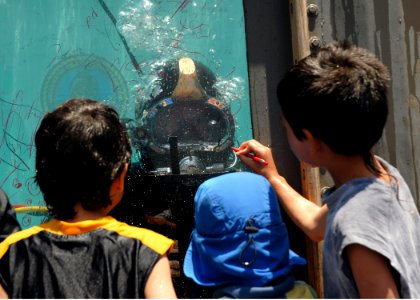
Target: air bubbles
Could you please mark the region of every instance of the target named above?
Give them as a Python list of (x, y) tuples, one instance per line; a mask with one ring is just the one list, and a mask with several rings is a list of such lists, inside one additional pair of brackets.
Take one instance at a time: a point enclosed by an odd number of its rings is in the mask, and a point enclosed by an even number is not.
[(123, 32), (131, 32), (137, 29), (137, 27), (135, 25), (131, 24), (123, 24), (122, 27), (121, 26)]
[(244, 97), (245, 93), (244, 80), (240, 77), (233, 77), (232, 79), (228, 80), (221, 80), (217, 82), (216, 81), (215, 87), (219, 92), (221, 95), (221, 100), (228, 105), (229, 105), (234, 101), (239, 101)]
[(146, 10), (150, 10), (152, 8), (153, 4), (151, 1), (145, 0), (143, 2), (143, 8)]

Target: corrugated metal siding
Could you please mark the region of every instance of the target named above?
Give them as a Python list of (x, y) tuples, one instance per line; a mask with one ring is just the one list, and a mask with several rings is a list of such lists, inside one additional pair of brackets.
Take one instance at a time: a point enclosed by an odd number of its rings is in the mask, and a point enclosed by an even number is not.
[(377, 147), (377, 153), (385, 158), (398, 168), (408, 183), (417, 202), (417, 206), (420, 207), (420, 185), (419, 181), (420, 173), (420, 36), (420, 19), (417, 15), (420, 11), (420, 1), (412, 0), (343, 0), (339, 1), (322, 0), (318, 1), (307, 1), (307, 4), (316, 4), (319, 9), (318, 15), (310, 18), (310, 34), (319, 38), (322, 46), (333, 40), (340, 40), (347, 39), (358, 45), (369, 49), (377, 55), (389, 67), (392, 78), (390, 93), (390, 114), (384, 135)]
[[(333, 40), (347, 39), (358, 45), (369, 49), (382, 59), (390, 69), (393, 80), (390, 92), (390, 110), (389, 119), (382, 139), (377, 146), (377, 153), (395, 165), (406, 179), (420, 208), (420, 100), (420, 19), (418, 15), (420, 11), (420, 0), (307, 0), (307, 4), (317, 4), (318, 15), (308, 17), (308, 27), (311, 37), (315, 39), (313, 45), (324, 45)], [(278, 80), (293, 62), (291, 34), (289, 15), (289, 1), (279, 0), (244, 0), (245, 19), (246, 29), (253, 131), (255, 138), (266, 144), (271, 145), (279, 170), (297, 190), (301, 190), (299, 164), (288, 147), (286, 134), (279, 117), (280, 112), (275, 91)], [(292, 225), (289, 219), (289, 232), (292, 248), (304, 254), (304, 238), (301, 231)], [(320, 170), (321, 187), (332, 184), (329, 176)], [(308, 257), (311, 266), (319, 263), (315, 257)], [(310, 282), (320, 278), (308, 278)], [(305, 280), (307, 274), (300, 275)]]

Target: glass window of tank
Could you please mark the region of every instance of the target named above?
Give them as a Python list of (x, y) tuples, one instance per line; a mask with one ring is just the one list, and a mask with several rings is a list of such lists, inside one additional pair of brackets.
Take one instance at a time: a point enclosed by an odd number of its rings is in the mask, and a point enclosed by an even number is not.
[(35, 163), (34, 134), (44, 114), (68, 99), (84, 97), (102, 101), (116, 108), (132, 140), (133, 154), (124, 205), (116, 210), (115, 216), (131, 224), (149, 227), (178, 240), (180, 252), (187, 243), (193, 220), (193, 199), (197, 186), (208, 177), (241, 169), (241, 165), (231, 148), (252, 137), (246, 52), (243, 5), (241, 0), (186, 0), (168, 1), (146, 0), (133, 1), (89, 0), (78, 1), (34, 0), (1, 0), (0, 5), (0, 16), (2, 31), (0, 46), (1, 79), (0, 84), (0, 117), (2, 128), (0, 139), (0, 187), (7, 193), (13, 206), (18, 209), (18, 217), (23, 229), (38, 224), (48, 218), (41, 193), (34, 181)]

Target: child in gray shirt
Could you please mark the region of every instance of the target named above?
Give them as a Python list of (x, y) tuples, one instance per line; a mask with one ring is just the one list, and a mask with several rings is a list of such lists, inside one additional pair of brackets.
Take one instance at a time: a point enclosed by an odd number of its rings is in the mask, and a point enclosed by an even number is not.
[[(320, 206), (308, 200), (295, 191), (277, 171), (270, 149), (255, 140), (244, 142), (237, 153), (243, 162), (253, 170), (266, 177), (274, 188), (282, 205), (295, 223), (314, 241), (324, 240), (323, 253), (324, 293), (326, 298), (420, 298), (420, 217), (409, 189), (398, 171), (387, 162), (373, 154), (372, 149), (381, 137), (388, 115), (387, 92), (389, 77), (388, 70), (374, 55), (363, 49), (345, 42), (332, 44), (301, 60), (288, 71), (278, 85), (277, 95), (279, 100), (290, 146), (297, 158), (310, 165), (325, 168), (334, 180), (334, 187), (324, 195), (324, 203)], [(245, 158), (247, 153), (253, 153), (266, 161), (268, 165), (259, 164)]]

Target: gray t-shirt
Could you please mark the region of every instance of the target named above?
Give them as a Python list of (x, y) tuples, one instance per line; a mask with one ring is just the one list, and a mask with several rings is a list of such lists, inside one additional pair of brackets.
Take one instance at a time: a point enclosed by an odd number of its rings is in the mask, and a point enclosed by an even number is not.
[(322, 200), (328, 205), (329, 211), (327, 221), (327, 228), (324, 241), (323, 262), (324, 284), (325, 298), (360, 298), (349, 264), (343, 257), (345, 247), (352, 244), (362, 245), (381, 254), (388, 259), (399, 275), (400, 297), (405, 298), (420, 298), (420, 217), (408, 187), (398, 170), (390, 165), (385, 161), (377, 157), (395, 180), (391, 183), (387, 183), (379, 179), (373, 178), (360, 178), (349, 181), (334, 191), (325, 193)]

